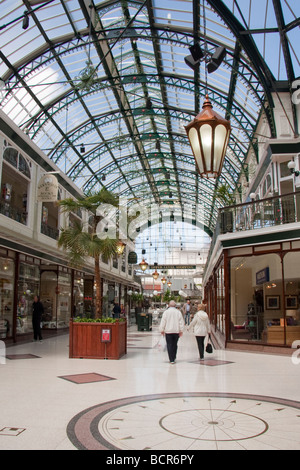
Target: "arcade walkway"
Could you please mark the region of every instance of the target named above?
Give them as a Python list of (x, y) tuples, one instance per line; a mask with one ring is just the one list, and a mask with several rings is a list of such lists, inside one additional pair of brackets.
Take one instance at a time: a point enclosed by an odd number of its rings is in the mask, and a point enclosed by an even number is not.
[(6, 364), (0, 364), (0, 450), (73, 450), (77, 449), (180, 450), (193, 452), (198, 449), (263, 449), (267, 450), (286, 449), (300, 449), (300, 414), (299, 387), (300, 365), (294, 364), (291, 356), (268, 355), (231, 351), (216, 351), (201, 364), (198, 360), (196, 343), (192, 333), (185, 333), (181, 340), (176, 365), (170, 365), (166, 354), (155, 349), (159, 336), (157, 329), (152, 332), (138, 332), (135, 326), (129, 329), (128, 355), (118, 361), (79, 360), (68, 358), (68, 335), (45, 340), (41, 343), (32, 343), (6, 348)]

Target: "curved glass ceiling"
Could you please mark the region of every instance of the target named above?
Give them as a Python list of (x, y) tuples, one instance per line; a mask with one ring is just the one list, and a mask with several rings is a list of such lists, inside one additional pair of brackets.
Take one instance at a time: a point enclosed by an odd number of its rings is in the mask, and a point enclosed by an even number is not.
[[(299, 0), (162, 0), (130, 1), (54, 0), (50, 1), (28, 0), (1, 0), (0, 43), (1, 108), (84, 192), (95, 191), (104, 186), (128, 199), (130, 205), (137, 202), (148, 206), (155, 203), (164, 214), (188, 214), (192, 219), (196, 217), (209, 234), (213, 231), (219, 205), (215, 197), (217, 187), (225, 183), (234, 192), (248, 151), (252, 146), (258, 118), (264, 108), (271, 136), (276, 136), (272, 110), (272, 90), (276, 90), (279, 80), (281, 89), (289, 90), (293, 81), (300, 75)], [(196, 173), (195, 164), (184, 128), (201, 109), (207, 91), (216, 111), (230, 119), (233, 129), (222, 174), (218, 180), (201, 179)], [(208, 61), (218, 46), (224, 46), (227, 52), (224, 61), (214, 73), (208, 74), (204, 58), (194, 71), (184, 61), (195, 41), (199, 43)]]

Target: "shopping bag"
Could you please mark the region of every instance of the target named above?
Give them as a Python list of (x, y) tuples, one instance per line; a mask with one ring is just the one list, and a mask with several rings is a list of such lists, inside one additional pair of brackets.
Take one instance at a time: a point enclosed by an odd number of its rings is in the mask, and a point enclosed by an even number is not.
[(164, 337), (163, 334), (157, 343), (154, 348), (159, 351), (162, 352), (166, 351), (167, 347), (165, 335)]

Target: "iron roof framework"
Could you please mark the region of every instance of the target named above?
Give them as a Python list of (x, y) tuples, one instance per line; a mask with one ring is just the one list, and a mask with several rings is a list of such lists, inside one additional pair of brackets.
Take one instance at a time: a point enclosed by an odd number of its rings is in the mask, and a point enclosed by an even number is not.
[[(105, 187), (129, 199), (129, 204), (157, 205), (162, 213), (181, 215), (187, 212), (209, 233), (213, 231), (219, 203), (215, 196), (218, 185), (226, 184), (234, 191), (240, 176), (245, 170), (245, 160), (250, 149), (257, 155), (256, 125), (262, 113), (269, 124), (270, 137), (276, 137), (272, 93), (280, 89), (290, 90), (299, 72), (299, 0), (154, 0), (110, 0), (99, 2), (91, 0), (4, 0), (1, 5), (0, 32), (1, 36), (0, 71), (3, 82), (1, 107), (64, 172), (86, 193)], [(207, 91), (215, 109), (232, 121), (233, 129), (222, 175), (218, 180), (201, 179), (197, 173), (184, 128), (201, 109)], [(227, 52), (226, 58), (216, 72), (208, 76), (204, 59), (194, 72), (183, 61), (193, 43), (198, 41), (209, 59), (218, 46), (225, 45)], [(25, 30), (22, 26), (24, 18), (30, 20)], [(295, 112), (293, 127), (297, 129)]]

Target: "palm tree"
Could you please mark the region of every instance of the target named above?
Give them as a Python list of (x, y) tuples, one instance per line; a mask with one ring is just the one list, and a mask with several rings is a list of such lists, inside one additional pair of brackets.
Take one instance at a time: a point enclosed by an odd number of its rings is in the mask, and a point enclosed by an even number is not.
[(97, 214), (97, 210), (101, 204), (105, 204), (116, 207), (118, 206), (118, 199), (114, 194), (103, 188), (100, 192), (75, 200), (69, 198), (59, 201), (59, 205), (63, 212), (76, 212), (80, 210), (86, 210), (90, 216), (90, 223), (91, 229), (89, 230), (85, 227), (82, 222), (76, 222), (71, 226), (62, 230), (58, 242), (58, 246), (66, 249), (69, 255), (70, 263), (74, 266), (82, 266), (86, 257), (91, 257), (94, 259), (95, 271), (96, 297), (96, 310), (95, 317), (99, 319), (102, 315), (101, 281), (100, 270), (100, 256), (102, 255), (105, 259), (109, 259), (117, 251), (118, 239), (108, 237), (104, 238), (97, 235), (97, 227), (103, 216)]

